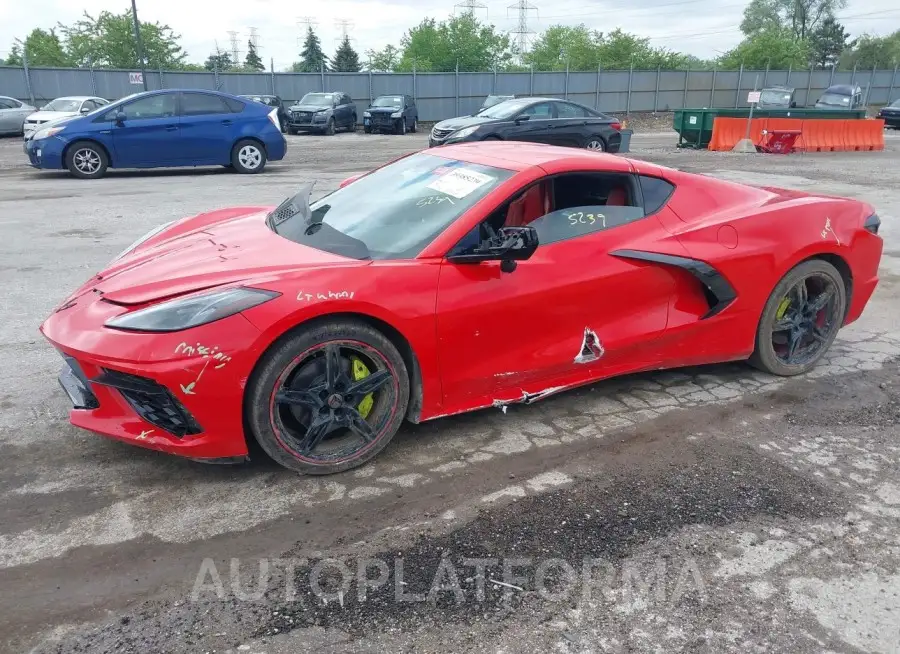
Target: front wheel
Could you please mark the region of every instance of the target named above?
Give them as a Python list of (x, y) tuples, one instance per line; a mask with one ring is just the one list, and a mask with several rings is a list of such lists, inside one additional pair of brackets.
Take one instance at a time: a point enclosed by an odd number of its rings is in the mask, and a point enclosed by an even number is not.
[(259, 173), (264, 169), (266, 162), (266, 156), (264, 148), (258, 142), (248, 139), (244, 139), (234, 145), (232, 152), (231, 162), (234, 169), (241, 173), (250, 174)]
[(71, 145), (66, 154), (66, 167), (73, 176), (82, 179), (96, 179), (104, 176), (108, 166), (108, 159), (104, 150), (98, 145), (92, 142), (80, 141)]
[(395, 130), (397, 134), (401, 135), (405, 135), (407, 132), (407, 123), (405, 118), (400, 118)]
[(270, 457), (285, 467), (306, 474), (332, 474), (360, 466), (384, 449), (398, 430), (406, 413), (410, 391), (406, 366), (395, 346), (378, 330), (357, 321), (343, 321), (302, 329), (285, 338), (263, 357), (252, 377), (245, 407), (247, 420), (257, 440)]
[(325, 135), (331, 136), (335, 134), (335, 122), (333, 117), (328, 119), (328, 121), (325, 132)]
[(839, 271), (827, 261), (816, 259), (800, 264), (793, 269), (778, 283), (767, 301), (758, 327), (755, 350), (749, 361), (752, 365), (768, 373), (781, 376), (792, 376), (807, 372), (817, 364), (831, 346), (843, 323), (847, 304), (846, 289)]

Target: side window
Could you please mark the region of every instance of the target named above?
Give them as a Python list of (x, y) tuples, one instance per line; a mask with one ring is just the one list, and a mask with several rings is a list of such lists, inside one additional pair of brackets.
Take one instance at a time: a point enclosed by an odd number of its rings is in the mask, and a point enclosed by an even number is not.
[(673, 193), (675, 186), (666, 181), (658, 178), (646, 176), (640, 176), (640, 182), (645, 214), (650, 215), (660, 210), (665, 204)]
[(343, 103), (346, 104), (352, 104), (352, 100), (350, 96), (345, 94), (343, 97)]
[[(231, 98), (221, 98), (232, 113), (239, 113), (243, 111), (245, 107), (245, 103), (235, 99)], [(265, 104), (270, 104), (270, 106), (277, 106), (274, 101), (270, 101)]]
[(548, 119), (553, 117), (553, 113), (551, 103), (541, 103), (528, 107), (519, 114), (531, 116), (537, 119)]
[(230, 109), (225, 104), (219, 96), (210, 95), (201, 93), (182, 93), (182, 115), (191, 116), (230, 113)]
[(176, 109), (175, 94), (168, 93), (145, 97), (123, 105), (112, 111), (108, 112), (104, 115), (104, 120), (113, 120), (116, 113), (120, 111), (126, 114), (126, 119), (150, 119), (176, 116)]
[(95, 98), (94, 101), (97, 107), (108, 105), (109, 103), (107, 100), (99, 98)]
[(556, 103), (557, 115), (558, 118), (582, 118), (587, 116), (585, 110), (579, 106), (564, 102)]
[(92, 100), (88, 99), (83, 102), (81, 108), (81, 112), (93, 111), (98, 105)]
[(0, 109), (9, 109), (16, 108), (16, 105), (13, 104), (12, 101), (5, 98), (0, 98)]

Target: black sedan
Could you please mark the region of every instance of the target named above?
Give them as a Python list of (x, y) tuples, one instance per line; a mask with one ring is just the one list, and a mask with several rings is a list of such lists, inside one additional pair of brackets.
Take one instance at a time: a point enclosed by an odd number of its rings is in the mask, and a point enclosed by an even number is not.
[(617, 119), (576, 103), (552, 98), (519, 98), (505, 101), (481, 111), (473, 116), (450, 119), (437, 123), (432, 129), (429, 141), (431, 147), (452, 143), (491, 140), (510, 140), (534, 142), (612, 152), (618, 152), (621, 142), (620, 125)]
[(900, 98), (891, 104), (884, 107), (878, 113), (877, 118), (884, 119), (886, 127), (900, 128)]
[(241, 95), (241, 97), (273, 107), (278, 109), (278, 117), (281, 130), (283, 132), (287, 130), (288, 115), (282, 99), (276, 95), (254, 95)]

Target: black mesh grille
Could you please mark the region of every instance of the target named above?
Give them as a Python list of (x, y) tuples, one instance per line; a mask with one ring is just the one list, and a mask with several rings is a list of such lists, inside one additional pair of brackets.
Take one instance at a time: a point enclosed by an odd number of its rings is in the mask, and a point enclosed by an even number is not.
[(193, 417), (168, 389), (153, 380), (112, 370), (104, 369), (103, 373), (92, 382), (116, 388), (143, 420), (179, 437), (201, 433), (202, 429)]
[(432, 132), (432, 136), (437, 140), (441, 140), (445, 138), (451, 134), (455, 130), (449, 129), (441, 129), (433, 128)]

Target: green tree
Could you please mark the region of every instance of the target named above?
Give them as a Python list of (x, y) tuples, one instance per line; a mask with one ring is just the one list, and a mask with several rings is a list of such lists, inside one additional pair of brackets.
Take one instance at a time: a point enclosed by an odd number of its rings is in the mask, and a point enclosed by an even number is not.
[(718, 63), (721, 68), (738, 68), (742, 63), (744, 67), (761, 69), (767, 66), (777, 69), (786, 69), (790, 66), (795, 67), (806, 67), (810, 60), (810, 49), (807, 41), (795, 40), (792, 32), (785, 28), (771, 28), (744, 39), (740, 44), (720, 58)]
[(831, 67), (837, 64), (843, 51), (852, 46), (856, 43), (849, 40), (849, 34), (841, 23), (837, 22), (833, 17), (828, 17), (810, 34), (809, 45), (812, 65), (821, 68)]
[[(54, 29), (46, 30), (36, 28), (31, 31), (24, 41), (25, 52), (30, 66), (70, 67), (73, 62), (66, 52), (59, 37)], [(21, 66), (23, 62), (21, 48), (16, 44), (10, 49), (10, 55), (7, 60), (7, 65), (14, 65)]]
[[(65, 40), (65, 47), (74, 65), (85, 66), (91, 61), (97, 66), (117, 68), (137, 68), (140, 64), (134, 36), (132, 14), (128, 10), (118, 15), (103, 10), (95, 17), (85, 12), (83, 18), (70, 26), (59, 25)], [(167, 25), (156, 22), (141, 22), (140, 32), (146, 63), (150, 66), (176, 70), (182, 67), (187, 55), (179, 44), (180, 37)]]
[(567, 57), (570, 70), (580, 71), (595, 70), (602, 62), (600, 45), (603, 35), (588, 28), (583, 24), (575, 26), (556, 25), (548, 28), (533, 42), (531, 50), (525, 54), (524, 62), (541, 71), (552, 71), (565, 70)]
[(773, 29), (782, 28), (789, 30), (794, 40), (806, 40), (826, 19), (835, 17), (835, 12), (845, 7), (848, 0), (752, 0), (745, 9), (740, 29), (746, 36), (750, 37), (764, 32), (771, 33)]
[(327, 69), (327, 58), (322, 50), (319, 38), (309, 25), (303, 49), (300, 54), (301, 60), (293, 64), (292, 69), (295, 72), (319, 72), (323, 67)]
[(217, 51), (209, 55), (209, 56), (204, 64), (204, 68), (209, 71), (213, 71), (217, 70), (221, 72), (230, 70), (234, 68), (234, 63), (229, 52), (220, 50)]
[(409, 71), (414, 68), (421, 71), (453, 71), (458, 66), (460, 71), (486, 71), (496, 67), (501, 69), (510, 63), (512, 59), (509, 37), (497, 31), (493, 25), (482, 24), (469, 12), (441, 22), (428, 18), (407, 32), (401, 40), (403, 50), (400, 59), (395, 68), (400, 71)]
[(401, 51), (391, 44), (387, 44), (383, 49), (378, 51), (371, 49), (366, 52), (366, 56), (368, 60), (367, 69), (374, 72), (390, 72), (394, 70), (398, 64), (401, 56)]
[(869, 35), (863, 35), (856, 41), (854, 46), (845, 50), (840, 60), (841, 67), (850, 68), (856, 66), (860, 68), (871, 68), (875, 66), (890, 67), (900, 64), (900, 29), (887, 36), (881, 37)]
[(335, 53), (332, 63), (332, 70), (336, 72), (359, 72), (360, 66), (358, 55), (351, 45), (349, 38), (346, 35)]
[(251, 40), (248, 40), (248, 49), (244, 64), (244, 68), (249, 71), (265, 71), (265, 66), (258, 54), (255, 46)]

